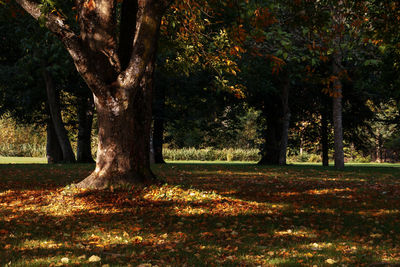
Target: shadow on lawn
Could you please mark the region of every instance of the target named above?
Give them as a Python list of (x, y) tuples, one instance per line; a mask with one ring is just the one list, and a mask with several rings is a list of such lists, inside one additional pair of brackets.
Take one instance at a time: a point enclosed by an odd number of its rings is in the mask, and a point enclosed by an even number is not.
[[(224, 265), (230, 266), (245, 265), (257, 265), (264, 261), (272, 265), (323, 264), (329, 258), (353, 264), (381, 261), (386, 248), (398, 249), (399, 223), (397, 186), (385, 185), (375, 189), (369, 183), (360, 181), (356, 176), (356, 181), (329, 180), (321, 181), (312, 177), (299, 177), (299, 171), (290, 169), (280, 174), (284, 168), (264, 168), (245, 166), (228, 167), (212, 166), (202, 171), (203, 166), (194, 166), (174, 169), (174, 165), (156, 169), (160, 176), (164, 176), (170, 184), (180, 185), (185, 192), (192, 191), (199, 195), (213, 190), (220, 199), (181, 199), (177, 197), (152, 200), (147, 189), (138, 189), (132, 192), (122, 191), (109, 191), (62, 194), (58, 189), (87, 175), (90, 170), (86, 168), (71, 173), (69, 168), (59, 170), (50, 168), (48, 174), (37, 168), (27, 168), (31, 172), (17, 184), (17, 190), (3, 191), (0, 197), (0, 263), (4, 264), (9, 262), (30, 265), (45, 265), (51, 262), (59, 262), (62, 257), (71, 257), (72, 264), (83, 265), (92, 254), (100, 256), (103, 264), (138, 264), (148, 262), (162, 266), (166, 264), (195, 266)], [(44, 181), (35, 185), (29, 184), (39, 173)], [(67, 214), (51, 208), (72, 209)], [(57, 181), (52, 181), (66, 174), (70, 176)], [(15, 199), (14, 206), (4, 205)], [(86, 255), (86, 260), (78, 260), (80, 255)]]
[[(300, 217), (283, 211), (275, 214), (255, 214), (232, 216), (226, 215), (179, 215), (176, 208), (182, 210), (188, 207), (209, 208), (219, 204), (237, 204), (226, 200), (206, 203), (170, 201), (148, 201), (139, 196), (133, 204), (129, 199), (115, 202), (117, 192), (104, 191), (101, 195), (94, 191), (73, 196), (90, 204), (96, 203), (93, 209), (73, 213), (69, 216), (50, 216), (28, 211), (19, 212), (10, 222), (1, 221), (0, 226), (11, 231), (12, 237), (4, 240), (15, 248), (24, 247), (25, 249), (17, 249), (11, 253), (9, 249), (0, 253), (0, 258), (7, 262), (17, 262), (22, 259), (47, 258), (75, 255), (75, 256), (96, 254), (102, 257), (104, 263), (139, 263), (149, 261), (156, 263), (188, 264), (195, 266), (213, 264), (226, 260), (225, 264), (249, 264), (253, 258), (273, 252), (270, 256), (284, 263), (294, 263), (299, 260), (304, 261), (308, 258), (300, 253), (310, 250), (309, 244), (337, 238), (333, 229), (341, 233), (347, 233), (349, 238), (354, 234), (352, 227), (354, 222), (335, 229), (338, 223), (337, 216), (326, 214), (304, 214)], [(363, 260), (371, 262), (379, 256), (370, 251), (363, 251)], [(96, 212), (96, 206), (100, 208), (109, 207), (118, 210), (107, 214), (103, 211)], [(110, 235), (123, 237), (125, 232), (129, 234), (123, 239), (114, 239), (107, 245), (103, 240), (108, 240)], [(231, 258), (238, 251), (249, 258)], [(321, 248), (321, 254), (331, 255), (330, 248)], [(50, 248), (40, 247), (44, 242), (50, 242)], [(359, 215), (352, 220), (362, 222)], [(290, 256), (293, 250), (299, 253)], [(144, 240), (139, 240), (134, 236), (140, 236)], [(360, 233), (369, 229), (363, 228)], [(129, 240), (126, 245), (123, 240)], [(89, 234), (94, 231), (97, 235)], [(161, 238), (166, 234), (166, 238)]]
[[(300, 251), (309, 251), (309, 244), (335, 238), (328, 235), (337, 217), (323, 214), (315, 216), (310, 214), (296, 220), (287, 220), (291, 214), (268, 215), (210, 216), (199, 215), (183, 216), (174, 215), (176, 206), (183, 208), (181, 203), (158, 201), (142, 201), (133, 207), (126, 203), (115, 205), (106, 197), (97, 198), (97, 203), (106, 206), (113, 204), (118, 209), (134, 209), (123, 212), (115, 212), (108, 214), (101, 212), (78, 212), (68, 216), (48, 216), (26, 211), (17, 215), (20, 223), (10, 222), (6, 225), (3, 220), (0, 224), (10, 229), (13, 237), (5, 241), (15, 247), (23, 246), (29, 249), (22, 249), (11, 252), (7, 249), (0, 253), (0, 257), (5, 262), (18, 262), (22, 259), (47, 258), (51, 257), (91, 255), (95, 254), (101, 256), (103, 263), (138, 263), (145, 262), (179, 264), (188, 263), (192, 266), (204, 266), (228, 259), (225, 264), (251, 264), (251, 258), (273, 252), (270, 256), (284, 263), (295, 262), (299, 260), (308, 260)], [(101, 239), (107, 239), (110, 235), (123, 236), (126, 232), (130, 237), (125, 236), (128, 241), (126, 245), (123, 240), (116, 239), (108, 245)], [(363, 260), (372, 262), (379, 256), (370, 251), (364, 251), (365, 255)], [(209, 207), (211, 203), (185, 203), (199, 207)], [(237, 252), (250, 258), (229, 258)], [(321, 254), (330, 255), (330, 248), (321, 248)], [(351, 225), (344, 227), (340, 232), (348, 232), (352, 230)], [(50, 248), (40, 247), (45, 241), (50, 242)], [(304, 228), (304, 222), (317, 224)], [(97, 235), (90, 235), (92, 229), (100, 233)], [(299, 253), (288, 257), (293, 250)], [(144, 240), (139, 240), (134, 236), (140, 236)], [(86, 198), (89, 195), (77, 197)], [(167, 233), (167, 238), (161, 238)], [(51, 248), (51, 244), (57, 247)], [(92, 201), (92, 197), (87, 200)], [(99, 235), (104, 232), (104, 236)]]

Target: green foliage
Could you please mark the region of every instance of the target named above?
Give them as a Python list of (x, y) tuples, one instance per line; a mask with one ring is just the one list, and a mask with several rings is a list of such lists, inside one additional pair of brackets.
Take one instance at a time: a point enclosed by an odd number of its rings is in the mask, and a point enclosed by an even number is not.
[(316, 163), (318, 162), (322, 162), (321, 156), (320, 155), (312, 154), (311, 154), (308, 160), (308, 162)]
[(368, 163), (372, 162), (371, 157), (372, 156), (366, 156), (358, 155), (354, 158), (356, 159), (354, 159), (349, 162), (362, 163)]
[(309, 153), (305, 152), (302, 152), (304, 153), (298, 155), (296, 158), (298, 162), (308, 162), (310, 158), (311, 155)]

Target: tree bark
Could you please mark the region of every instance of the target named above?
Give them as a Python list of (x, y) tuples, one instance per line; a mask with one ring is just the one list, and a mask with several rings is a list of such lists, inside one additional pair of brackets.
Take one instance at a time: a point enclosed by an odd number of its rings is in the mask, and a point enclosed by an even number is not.
[(285, 71), (284, 76), (282, 83), (282, 91), (281, 95), (282, 103), (283, 114), (282, 123), (282, 133), (280, 143), (279, 164), (280, 165), (286, 165), (286, 159), (288, 140), (288, 136), (290, 121), (291, 113), (290, 115), (289, 101), (290, 79), (289, 74)]
[(85, 188), (92, 188), (101, 189), (109, 187), (121, 187), (139, 183), (151, 184), (158, 181), (150, 168), (150, 160), (149, 155), (152, 96), (152, 89), (154, 66), (154, 59), (149, 62), (139, 88), (133, 98), (125, 105), (124, 103), (118, 104), (113, 101), (112, 98), (103, 100), (95, 96), (94, 100), (98, 116), (97, 116), (99, 128), (97, 157), (96, 162), (96, 168), (93, 173), (78, 184), (78, 187)]
[(153, 111), (154, 117), (153, 115), (154, 120), (153, 129), (153, 141), (154, 157), (155, 163), (160, 164), (165, 164), (162, 153), (164, 140), (163, 138), (164, 132), (164, 127), (165, 95), (165, 87), (161, 85), (155, 87), (155, 95), (153, 103)]
[(93, 96), (89, 93), (85, 96), (79, 96), (78, 103), (78, 129), (77, 152), (77, 162), (82, 163), (94, 163), (91, 151), (91, 135), (93, 119), (94, 107)]
[(50, 114), (49, 113), (49, 117), (47, 120), (47, 130), (46, 128), (47, 134), (46, 151), (46, 155), (48, 164), (53, 164), (62, 162), (63, 158), (62, 150), (61, 149), (54, 127), (52, 119)]
[(267, 128), (264, 137), (265, 142), (263, 148), (261, 152), (262, 156), (261, 160), (257, 163), (260, 165), (279, 165), (280, 150), (281, 151), (280, 143), (282, 132), (282, 126), (279, 120), (280, 116), (277, 113), (277, 109), (272, 108), (263, 114), (266, 116)]
[(324, 111), (325, 107), (323, 107), (323, 111), (321, 113), (321, 136), (322, 156), (322, 165), (325, 166), (329, 166), (329, 151), (328, 132), (328, 123), (326, 111), (325, 110)]
[(54, 127), (55, 132), (57, 136), (58, 141), (62, 151), (63, 158), (63, 162), (67, 163), (71, 163), (75, 162), (75, 156), (73, 152), (72, 147), (68, 138), (66, 130), (63, 123), (61, 115), (61, 111), (59, 101), (59, 96), (54, 86), (53, 80), (49, 72), (44, 68), (43, 71), (43, 75), (46, 85), (47, 96), (51, 117)]
[(343, 140), (343, 135), (342, 112), (342, 84), (340, 80), (340, 69), (338, 64), (341, 62), (341, 57), (338, 51), (333, 58), (333, 74), (336, 78), (333, 83), (334, 96), (333, 97), (333, 113), (334, 135), (334, 149), (335, 147), (334, 156), (334, 165), (336, 169), (344, 169), (344, 163)]
[(376, 156), (376, 162), (381, 163), (385, 162), (384, 161), (383, 156), (383, 147), (382, 134), (378, 132), (380, 131), (378, 129), (375, 138)]

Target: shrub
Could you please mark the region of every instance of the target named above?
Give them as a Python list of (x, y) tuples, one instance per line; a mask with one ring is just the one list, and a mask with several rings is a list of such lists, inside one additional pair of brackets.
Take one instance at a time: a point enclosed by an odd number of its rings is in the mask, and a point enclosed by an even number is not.
[(180, 160), (188, 160), (211, 161), (259, 161), (260, 157), (257, 149), (216, 149), (210, 148), (198, 149), (192, 148), (172, 149), (164, 148), (163, 153), (164, 159), (169, 160), (175, 161)]
[(45, 131), (43, 127), (36, 127), (32, 125), (28, 125), (18, 124), (16, 121), (6, 114), (0, 118), (0, 141), (1, 139), (0, 148), (0, 156), (14, 156), (37, 157), (44, 157), (46, 154), (45, 144), (46, 142), (46, 136)]
[(308, 162), (314, 162), (312, 163), (322, 162), (321, 156), (316, 154), (311, 154), (308, 160)]
[(360, 155), (357, 155), (355, 159), (354, 158), (353, 162), (358, 163), (370, 163), (371, 161), (371, 156), (368, 156), (364, 157)]
[(308, 152), (303, 152), (302, 154), (297, 156), (297, 161), (300, 162), (308, 162), (310, 158), (310, 154), (306, 153)]

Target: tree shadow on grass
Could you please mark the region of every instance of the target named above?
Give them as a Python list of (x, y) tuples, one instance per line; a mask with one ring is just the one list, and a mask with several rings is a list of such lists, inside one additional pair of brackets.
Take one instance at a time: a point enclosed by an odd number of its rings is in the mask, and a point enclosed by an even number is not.
[[(278, 265), (313, 264), (322, 265), (330, 258), (345, 264), (371, 263), (384, 260), (384, 251), (399, 251), (398, 240), (400, 235), (398, 227), (399, 217), (395, 210), (399, 203), (394, 191), (382, 191), (390, 188), (384, 187), (374, 190), (363, 185), (363, 182), (326, 180), (320, 184), (316, 178), (296, 177), (297, 171), (279, 174), (283, 169), (273, 169), (267, 174), (264, 168), (241, 166), (227, 169), (220, 166), (211, 166), (204, 172), (204, 166), (174, 169), (170, 167), (156, 170), (160, 176), (165, 176), (171, 185), (151, 188), (139, 188), (134, 191), (89, 191), (81, 193), (68, 192), (59, 188), (86, 176), (90, 169), (78, 170), (70, 176), (49, 184), (44, 182), (65, 175), (70, 169), (49, 169), (50, 174), (43, 173), (39, 168), (30, 171), (17, 190), (3, 191), (0, 200), (0, 263), (11, 262), (22, 265), (46, 265), (50, 263), (59, 263), (62, 257), (68, 257), (74, 265), (90, 264), (86, 261), (92, 255), (100, 255), (103, 264), (119, 265), (149, 263), (163, 266), (167, 264), (197, 266)], [(40, 173), (39, 186), (32, 183)], [(361, 187), (367, 193), (359, 197)], [(85, 255), (86, 259), (78, 259), (80, 255)], [(382, 192), (386, 192), (385, 197), (379, 197)]]
[[(3, 246), (0, 256), (4, 263), (11, 262), (39, 265), (50, 262), (59, 262), (62, 257), (69, 257), (72, 263), (79, 265), (88, 263), (87, 258), (94, 254), (102, 257), (102, 263), (139, 264), (145, 262), (161, 265), (165, 264), (197, 266), (218, 265), (253, 265), (261, 263), (274, 262), (278, 265), (290, 264), (299, 261), (309, 263), (326, 259), (333, 253), (331, 248), (321, 245), (315, 258), (306, 255), (312, 248), (309, 244), (343, 241), (341, 236), (332, 231), (337, 223), (337, 215), (304, 213), (302, 217), (281, 210), (271, 213), (269, 209), (258, 213), (247, 210), (235, 211), (237, 201), (224, 199), (208, 201), (184, 200), (148, 200), (148, 191), (131, 193), (123, 191), (114, 192), (106, 191), (91, 191), (65, 196), (66, 205), (78, 205), (67, 215), (56, 216), (52, 210), (31, 211), (27, 210), (16, 210), (12, 218), (1, 217), (0, 227), (7, 231), (7, 237), (1, 240), (1, 244), (11, 244), (10, 247)], [(379, 258), (378, 252), (365, 250), (363, 261), (372, 262)], [(341, 229), (337, 228), (338, 233), (348, 233), (348, 238), (352, 237), (351, 223)], [(354, 220), (365, 223), (360, 216), (355, 216)], [(87, 259), (77, 259), (84, 254)], [(219, 205), (228, 209), (219, 210)], [(233, 215), (228, 212), (231, 205)]]

